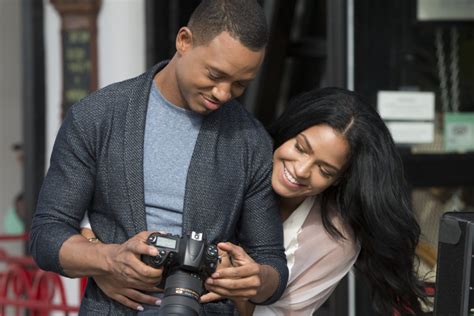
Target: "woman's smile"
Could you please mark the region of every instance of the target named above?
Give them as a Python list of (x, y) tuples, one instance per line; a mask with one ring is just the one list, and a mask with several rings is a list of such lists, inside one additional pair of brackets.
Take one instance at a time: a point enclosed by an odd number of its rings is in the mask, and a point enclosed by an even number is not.
[(303, 186), (295, 177), (294, 178), (288, 169), (287, 169), (284, 163), (283, 164), (283, 173), (285, 177), (289, 182), (295, 186), (299, 187)]

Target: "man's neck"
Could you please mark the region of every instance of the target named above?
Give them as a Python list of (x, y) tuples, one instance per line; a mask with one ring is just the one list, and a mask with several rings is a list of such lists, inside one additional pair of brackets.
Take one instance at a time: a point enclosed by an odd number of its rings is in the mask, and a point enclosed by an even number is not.
[(183, 107), (180, 92), (178, 88), (177, 81), (174, 69), (174, 57), (168, 64), (155, 75), (154, 79), (154, 83), (157, 87), (163, 97), (168, 101), (174, 105), (179, 107)]

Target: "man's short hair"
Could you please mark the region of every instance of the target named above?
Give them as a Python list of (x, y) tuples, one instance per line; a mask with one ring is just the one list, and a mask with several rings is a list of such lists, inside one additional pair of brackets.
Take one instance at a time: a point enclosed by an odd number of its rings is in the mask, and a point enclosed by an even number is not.
[(254, 51), (258, 51), (265, 47), (268, 41), (268, 30), (265, 15), (262, 8), (256, 0), (202, 0), (191, 16), (188, 25), (193, 34), (193, 40), (196, 45), (201, 45), (206, 44), (222, 32), (226, 31), (234, 38), (240, 41), (246, 47)]

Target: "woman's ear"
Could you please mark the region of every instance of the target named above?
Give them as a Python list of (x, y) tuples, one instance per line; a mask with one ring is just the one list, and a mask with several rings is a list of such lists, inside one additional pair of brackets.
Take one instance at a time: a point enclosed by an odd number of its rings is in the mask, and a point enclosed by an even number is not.
[(192, 48), (193, 38), (192, 39), (193, 36), (191, 30), (187, 27), (181, 27), (177, 34), (176, 39), (176, 50), (178, 54), (182, 54), (184, 53), (191, 48)]

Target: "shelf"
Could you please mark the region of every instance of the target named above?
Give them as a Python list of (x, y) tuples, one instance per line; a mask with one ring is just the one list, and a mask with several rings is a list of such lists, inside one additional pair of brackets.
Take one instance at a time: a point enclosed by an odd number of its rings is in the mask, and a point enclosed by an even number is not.
[(409, 184), (413, 187), (425, 187), (440, 186), (444, 187), (455, 186), (474, 186), (474, 152), (462, 154), (455, 153), (437, 154), (411, 154), (401, 152), (404, 165), (405, 176)]

